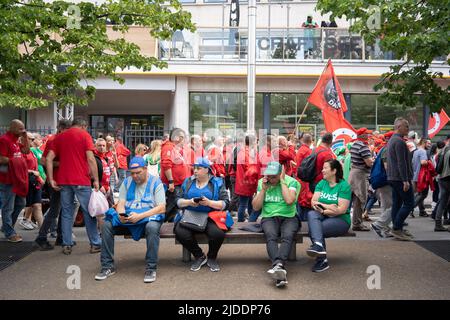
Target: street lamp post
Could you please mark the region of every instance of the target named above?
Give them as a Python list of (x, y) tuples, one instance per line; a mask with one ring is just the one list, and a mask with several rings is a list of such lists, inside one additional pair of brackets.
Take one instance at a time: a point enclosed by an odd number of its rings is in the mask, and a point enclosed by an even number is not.
[(247, 109), (247, 131), (255, 133), (255, 84), (256, 62), (255, 64), (256, 56), (256, 0), (249, 0), (248, 9), (248, 33), (247, 66)]

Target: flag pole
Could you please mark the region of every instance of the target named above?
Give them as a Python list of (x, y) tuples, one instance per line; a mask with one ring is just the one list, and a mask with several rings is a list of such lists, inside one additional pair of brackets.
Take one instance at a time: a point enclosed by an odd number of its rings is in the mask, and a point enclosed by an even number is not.
[(305, 113), (308, 106), (309, 106), (309, 103), (308, 100), (298, 120), (297, 121), (295, 128), (295, 137), (299, 136), (298, 135), (298, 125), (299, 125), (301, 120), (304, 115), (304, 113)]
[[(294, 129), (295, 136), (297, 137), (298, 133), (298, 126), (306, 110), (309, 105), (309, 101), (307, 101), (307, 102), (298, 121), (297, 121), (296, 125)], [(321, 75), (317, 81), (313, 89), (314, 90), (319, 82), (321, 78), (321, 77), (327, 68), (329, 64), (331, 61), (331, 59), (328, 59), (327, 63), (324, 68), (321, 74)]]

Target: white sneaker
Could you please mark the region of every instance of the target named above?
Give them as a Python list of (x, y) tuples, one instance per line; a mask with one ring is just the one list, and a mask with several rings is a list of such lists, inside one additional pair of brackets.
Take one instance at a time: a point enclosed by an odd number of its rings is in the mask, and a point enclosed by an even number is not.
[(34, 227), (31, 223), (30, 221), (22, 219), (23, 220), (19, 221), (19, 225), (25, 230), (33, 230), (34, 228)]

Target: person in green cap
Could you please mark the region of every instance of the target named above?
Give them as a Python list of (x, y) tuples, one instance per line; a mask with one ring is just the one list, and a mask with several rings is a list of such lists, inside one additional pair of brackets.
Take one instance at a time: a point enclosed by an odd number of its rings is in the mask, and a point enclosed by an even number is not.
[[(261, 210), (261, 223), (266, 239), (266, 246), (268, 254), (272, 262), (272, 267), (267, 271), (276, 281), (276, 287), (284, 287), (287, 283), (285, 264), (292, 246), (295, 234), (298, 232), (300, 225), (296, 213), (296, 203), (301, 187), (299, 182), (295, 179), (285, 174), (285, 169), (277, 162), (269, 162), (266, 169), (263, 173), (263, 178), (258, 181), (257, 194), (252, 202), (253, 210)], [(281, 233), (281, 245), (278, 247), (278, 238)]]

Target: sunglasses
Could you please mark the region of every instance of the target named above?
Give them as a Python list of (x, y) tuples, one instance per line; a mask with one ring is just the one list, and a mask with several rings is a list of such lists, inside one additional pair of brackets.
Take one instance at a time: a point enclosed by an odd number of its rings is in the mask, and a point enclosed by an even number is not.
[(204, 169), (208, 169), (207, 168), (200, 166), (194, 166), (194, 170)]

